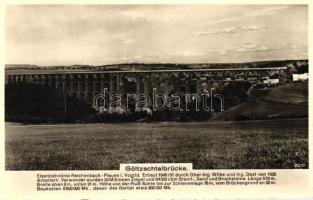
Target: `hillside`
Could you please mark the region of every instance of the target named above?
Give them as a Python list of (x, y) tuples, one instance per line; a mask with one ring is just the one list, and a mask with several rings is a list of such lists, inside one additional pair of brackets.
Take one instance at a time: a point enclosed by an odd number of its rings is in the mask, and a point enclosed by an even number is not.
[(270, 93), (264, 98), (265, 100), (280, 103), (300, 104), (304, 104), (307, 105), (308, 99), (308, 83), (307, 81), (305, 82), (298, 82), (280, 86), (272, 89)]
[[(246, 102), (233, 107), (223, 112), (218, 114), (211, 119), (214, 121), (229, 121), (252, 120), (266, 119), (283, 118), (293, 118), (308, 117), (308, 81), (304, 82), (299, 82), (291, 83), (273, 88), (266, 94), (262, 97), (252, 98)], [(224, 100), (227, 101), (227, 99)]]

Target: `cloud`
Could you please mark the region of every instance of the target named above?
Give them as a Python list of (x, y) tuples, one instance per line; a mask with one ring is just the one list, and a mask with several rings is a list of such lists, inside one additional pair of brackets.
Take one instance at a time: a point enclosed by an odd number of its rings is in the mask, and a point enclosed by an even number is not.
[(217, 49), (216, 52), (217, 53), (221, 55), (225, 55), (229, 54), (229, 55), (233, 54), (244, 53), (251, 53), (262, 52), (266, 52), (271, 51), (276, 49), (271, 47), (269, 47), (264, 45), (251, 43), (245, 43), (243, 44), (238, 44), (223, 48)]
[(207, 31), (203, 31), (195, 32), (191, 33), (191, 35), (196, 36), (215, 35), (224, 34), (235, 34), (240, 32), (244, 32), (261, 31), (266, 29), (269, 27), (265, 26), (249, 25), (250, 26), (233, 27), (235, 26), (219, 29), (212, 29)]
[(241, 31), (259, 31), (268, 29), (268, 27), (266, 26), (260, 26), (254, 25), (251, 25), (247, 26), (243, 26), (241, 27)]
[(236, 49), (235, 51), (238, 53), (244, 53), (259, 52), (264, 52), (268, 50), (269, 49), (265, 46), (259, 46), (261, 47), (249, 48), (244, 48), (244, 47)]
[(127, 44), (133, 43), (135, 41), (133, 39), (128, 37), (124, 34), (121, 34), (117, 36), (114, 38), (114, 41), (122, 43)]
[(188, 50), (184, 51), (181, 51), (173, 53), (164, 53), (161, 55), (159, 55), (159, 57), (162, 56), (161, 57), (165, 56), (169, 58), (186, 57), (200, 57), (204, 55), (206, 55), (202, 52)]
[(298, 47), (295, 45), (291, 45), (290, 48), (292, 49), (296, 49)]
[(221, 34), (229, 34), (238, 32), (238, 31), (237, 27), (227, 27), (229, 28), (218, 29), (214, 29), (206, 31), (199, 32), (195, 32), (191, 34), (194, 36), (210, 35)]
[(233, 49), (235, 51), (233, 52), (240, 53), (244, 53), (261, 52), (265, 52), (269, 50), (270, 50), (267, 46), (263, 45), (259, 45), (251, 43), (245, 43), (245, 44), (237, 46), (237, 47)]
[[(283, 5), (275, 5), (271, 6), (265, 6), (267, 7), (261, 6), (245, 6), (247, 9), (242, 12), (243, 11), (238, 11), (241, 13), (237, 13), (237, 15), (230, 16), (225, 14), (226, 15), (219, 18), (211, 19), (208, 21), (206, 21), (201, 24), (202, 26), (207, 25), (211, 25), (224, 24), (226, 23), (240, 21), (254, 17), (270, 15), (274, 15), (291, 7), (291, 6)], [(294, 6), (294, 5), (292, 6), (293, 8)], [(237, 6), (233, 7), (236, 8), (236, 7)]]
[(203, 53), (191, 51), (184, 51), (186, 52), (181, 52), (175, 55), (184, 56), (202, 56), (203, 54)]
[(283, 10), (289, 8), (288, 6), (269, 6), (271, 7), (262, 8), (264, 9), (255, 10), (251, 12), (246, 13), (245, 16), (254, 17), (266, 15), (270, 15), (277, 14), (278, 12)]

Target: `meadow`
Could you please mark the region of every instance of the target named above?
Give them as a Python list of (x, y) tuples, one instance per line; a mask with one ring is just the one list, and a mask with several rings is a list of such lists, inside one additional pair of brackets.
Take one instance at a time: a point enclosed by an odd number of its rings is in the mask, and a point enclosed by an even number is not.
[(173, 122), (151, 123), (90, 124), (25, 125), (6, 123), (5, 136), (5, 170), (100, 170), (119, 169), (119, 163), (193, 163), (193, 169), (292, 169), (297, 167), (308, 168), (308, 119), (287, 119), (285, 120), (275, 120), (236, 122), (201, 122), (179, 123)]

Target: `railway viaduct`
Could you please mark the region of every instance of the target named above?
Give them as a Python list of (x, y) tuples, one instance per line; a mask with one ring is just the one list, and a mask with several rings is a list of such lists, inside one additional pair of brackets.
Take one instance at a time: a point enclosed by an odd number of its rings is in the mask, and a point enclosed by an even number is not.
[(264, 77), (269, 77), (275, 74), (284, 72), (287, 68), (285, 67), (274, 67), (272, 68), (243, 68), (221, 69), (194, 69), (160, 70), (146, 70), (112, 71), (88, 70), (6, 70), (5, 75), (5, 80), (6, 84), (17, 83), (34, 83), (56, 88), (62, 90), (64, 94), (82, 99), (88, 102), (92, 102), (94, 96), (102, 92), (105, 87), (109, 94), (146, 94), (151, 95), (153, 87), (157, 89), (159, 93), (168, 94), (172, 92), (185, 92), (197, 94), (201, 93), (203, 89), (214, 87), (221, 85), (226, 82), (235, 81), (247, 81), (256, 83)]

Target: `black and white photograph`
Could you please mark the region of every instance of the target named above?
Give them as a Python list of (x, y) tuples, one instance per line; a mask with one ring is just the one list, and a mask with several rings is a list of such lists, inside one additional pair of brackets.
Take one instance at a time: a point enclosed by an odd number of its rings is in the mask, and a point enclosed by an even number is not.
[(28, 5), (6, 5), (5, 10), (5, 67), (4, 71), (5, 83), (5, 171), (88, 170), (120, 170), (120, 164), (143, 163), (191, 163), (193, 168), (199, 170), (242, 169), (309, 169), (309, 155), (308, 126), (309, 122), (308, 97), (309, 62), (308, 55), (308, 5), (302, 4), (216, 4), (192, 5), (163, 4), (75, 5), (68, 4)]

